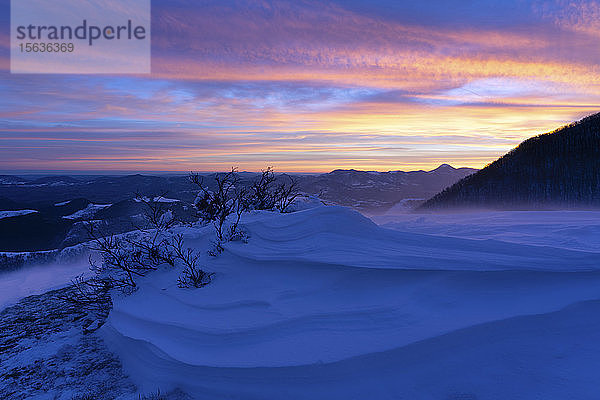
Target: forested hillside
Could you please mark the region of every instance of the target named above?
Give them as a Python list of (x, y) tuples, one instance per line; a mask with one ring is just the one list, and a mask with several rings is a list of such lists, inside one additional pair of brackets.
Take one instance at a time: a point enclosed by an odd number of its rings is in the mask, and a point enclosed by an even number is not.
[(578, 122), (560, 128), (552, 132), (527, 139), (517, 147), (475, 174), (466, 177), (430, 199), (421, 206), (420, 210), (460, 208), (537, 209), (562, 207), (571, 208), (600, 207), (600, 113), (586, 117)]

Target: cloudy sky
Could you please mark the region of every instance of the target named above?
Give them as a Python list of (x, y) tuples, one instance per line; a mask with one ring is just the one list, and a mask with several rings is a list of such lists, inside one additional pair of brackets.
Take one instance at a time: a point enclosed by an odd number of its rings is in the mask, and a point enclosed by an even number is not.
[(256, 170), (270, 164), (280, 171), (318, 172), (341, 168), (376, 170), (432, 169), (441, 163), (480, 168), (531, 135), (542, 133), (600, 110), (600, 3), (595, 1), (524, 0), (340, 0), (336, 1), (270, 0), (152, 0), (152, 75), (21, 75), (9, 73), (9, 0), (0, 0), (0, 171), (46, 170), (213, 171), (238, 166), (243, 170)]

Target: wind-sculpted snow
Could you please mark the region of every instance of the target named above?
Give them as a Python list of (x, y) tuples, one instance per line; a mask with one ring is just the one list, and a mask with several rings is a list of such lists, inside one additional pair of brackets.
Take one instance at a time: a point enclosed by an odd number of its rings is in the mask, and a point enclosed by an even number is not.
[[(156, 272), (144, 278), (140, 290), (133, 295), (116, 299), (111, 316), (101, 331), (110, 348), (120, 355), (125, 370), (143, 391), (181, 389), (198, 399), (534, 399), (595, 398), (597, 377), (593, 371), (600, 360), (600, 326), (595, 318), (600, 310), (600, 254), (547, 246), (535, 246), (492, 240), (477, 240), (402, 232), (382, 228), (357, 213), (344, 208), (324, 206), (289, 214), (255, 212), (242, 221), (249, 236), (248, 243), (230, 242), (221, 256), (204, 260), (205, 269), (216, 273), (214, 282), (202, 289), (184, 290), (175, 286), (179, 270)], [(182, 228), (189, 245), (206, 250), (212, 237), (210, 227)]]
[(561, 210), (559, 211), (506, 211), (435, 214), (395, 213), (391, 212), (385, 215), (373, 217), (375, 221), (385, 227), (405, 232), (420, 233), (466, 238), (487, 239), (495, 239), (515, 243), (526, 243), (536, 245), (588, 251), (600, 252), (600, 211), (569, 211)]
[(308, 261), (346, 266), (393, 269), (444, 270), (504, 270), (508, 269), (527, 270), (562, 270), (567, 271), (600, 269), (597, 253), (557, 249), (546, 246), (531, 246), (494, 240), (483, 241), (399, 232), (381, 228), (365, 217), (350, 209), (321, 207), (304, 212), (291, 214), (283, 218), (277, 215), (252, 220), (248, 225), (253, 238), (251, 246), (231, 247), (230, 251), (240, 256), (256, 260)]

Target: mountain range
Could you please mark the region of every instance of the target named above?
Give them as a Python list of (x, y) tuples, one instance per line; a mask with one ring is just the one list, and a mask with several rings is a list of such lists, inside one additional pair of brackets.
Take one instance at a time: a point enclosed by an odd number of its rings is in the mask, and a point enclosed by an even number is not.
[[(165, 196), (166, 206), (184, 221), (191, 218), (192, 209), (191, 205), (197, 193), (197, 188), (193, 186), (185, 175), (154, 176), (136, 174), (124, 176), (63, 176), (29, 177), (6, 175), (0, 176), (0, 213), (0, 247), (0, 251), (35, 251), (62, 248), (87, 240), (87, 233), (82, 222), (90, 219), (103, 221), (108, 233), (119, 233), (131, 230), (140, 224), (144, 205), (134, 200), (136, 194), (152, 197)], [(348, 170), (336, 170), (322, 175), (294, 175), (301, 192), (317, 196), (327, 203), (349, 206), (368, 214), (383, 213), (397, 203), (411, 201), (419, 203), (460, 179), (476, 171), (469, 168), (455, 168), (445, 164), (431, 171), (397, 171), (383, 172)], [(257, 173), (241, 172), (240, 177), (244, 185), (257, 178)], [(215, 188), (215, 174), (206, 174), (203, 179), (209, 188)], [(277, 179), (288, 179), (283, 173)]]

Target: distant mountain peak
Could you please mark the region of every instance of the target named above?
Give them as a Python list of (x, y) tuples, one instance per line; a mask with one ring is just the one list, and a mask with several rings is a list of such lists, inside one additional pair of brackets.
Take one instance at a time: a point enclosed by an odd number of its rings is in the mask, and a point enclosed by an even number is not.
[(457, 169), (452, 166), (448, 164), (444, 163), (438, 167), (433, 170), (429, 171), (430, 172), (439, 172), (450, 171), (454, 171)]

